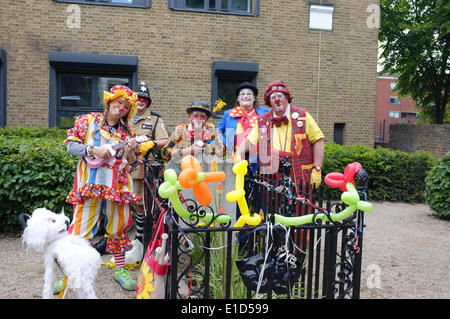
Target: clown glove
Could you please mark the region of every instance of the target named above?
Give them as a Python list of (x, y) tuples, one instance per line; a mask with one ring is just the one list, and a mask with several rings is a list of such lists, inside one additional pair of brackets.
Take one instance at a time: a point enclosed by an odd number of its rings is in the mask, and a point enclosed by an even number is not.
[(314, 187), (312, 188), (317, 189), (321, 183), (321, 171), (318, 171), (314, 169), (312, 169), (310, 181), (310, 184)]

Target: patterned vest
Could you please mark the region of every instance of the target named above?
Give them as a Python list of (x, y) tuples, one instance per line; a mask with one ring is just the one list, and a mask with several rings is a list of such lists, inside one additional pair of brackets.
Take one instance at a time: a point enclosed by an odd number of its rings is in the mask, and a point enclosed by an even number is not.
[[(290, 119), (292, 128), (291, 147), (290, 160), (292, 165), (291, 176), (294, 180), (299, 190), (303, 188), (300, 185), (303, 180), (303, 185), (309, 185), (310, 178), (313, 161), (313, 153), (312, 146), (307, 137), (306, 132), (306, 110), (302, 108), (290, 105)], [(261, 116), (258, 122), (259, 132), (259, 143), (258, 147), (259, 153), (259, 160), (261, 173), (270, 174), (275, 174), (278, 170), (278, 159), (276, 155), (272, 158), (272, 146), (271, 137), (273, 112), (269, 111)], [(307, 164), (308, 168), (304, 167), (301, 166), (306, 166)]]

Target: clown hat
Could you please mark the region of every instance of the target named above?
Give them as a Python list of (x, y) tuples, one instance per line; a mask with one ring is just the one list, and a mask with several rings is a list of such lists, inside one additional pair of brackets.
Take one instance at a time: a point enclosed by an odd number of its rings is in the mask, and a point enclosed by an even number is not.
[(236, 89), (235, 94), (236, 98), (239, 94), (240, 90), (247, 88), (253, 91), (255, 98), (258, 94), (258, 90), (252, 83), (248, 82), (242, 82), (239, 87)]
[(131, 105), (130, 110), (128, 114), (128, 119), (131, 119), (136, 112), (137, 108), (137, 100), (138, 96), (136, 92), (132, 90), (128, 87), (124, 85), (116, 85), (111, 88), (109, 92), (104, 91), (104, 98), (103, 100), (105, 105), (109, 105), (110, 101), (114, 100), (120, 97), (124, 97), (129, 104)]
[(288, 101), (290, 103), (293, 97), (291, 95), (289, 91), (283, 81), (283, 80), (280, 79), (269, 84), (265, 91), (264, 98), (265, 104), (270, 107), (270, 95), (273, 93), (277, 92), (281, 92), (285, 94)]
[(187, 108), (187, 113), (190, 113), (191, 111), (198, 110), (205, 112), (210, 117), (212, 114), (210, 108), (208, 104), (202, 101), (194, 101), (191, 106)]

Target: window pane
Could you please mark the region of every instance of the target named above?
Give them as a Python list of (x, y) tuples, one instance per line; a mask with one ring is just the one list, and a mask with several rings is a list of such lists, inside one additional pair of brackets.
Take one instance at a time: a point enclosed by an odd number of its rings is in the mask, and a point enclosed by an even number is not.
[(400, 99), (397, 97), (390, 97), (390, 104), (400, 104)]
[(57, 114), (57, 125), (59, 128), (66, 129), (72, 128), (74, 125), (76, 117), (86, 113), (87, 112), (67, 111), (58, 111)]
[(75, 74), (60, 74), (61, 80), (61, 87), (60, 89), (61, 95), (59, 103), (60, 107), (90, 108), (92, 101), (92, 86), (93, 78), (90, 76), (86, 76)]
[(219, 98), (226, 102), (226, 106), (220, 111), (222, 112), (217, 112), (217, 114), (223, 114), (223, 112), (234, 107), (236, 99), (235, 95), (235, 91), (239, 86), (242, 82), (246, 81), (251, 82), (251, 79), (219, 79), (218, 82), (218, 98)]
[(246, 12), (250, 13), (250, 6), (251, 0), (232, 0), (232, 8), (231, 8), (233, 12), (237, 11), (242, 12)]
[(215, 0), (209, 0), (209, 5), (208, 9), (213, 10), (215, 10)]
[(111, 0), (112, 3), (117, 3), (128, 4), (132, 4), (133, 2), (133, 0)]
[(334, 7), (327, 5), (322, 5), (310, 4), (310, 16), (309, 27), (310, 29), (327, 30), (332, 30), (333, 15)]
[(99, 77), (98, 80), (98, 96), (99, 102), (98, 100), (98, 105), (100, 108), (103, 104), (103, 93), (104, 91), (108, 91), (115, 85), (122, 84), (128, 86), (130, 86), (130, 81), (128, 78), (116, 77)]
[(221, 0), (221, 10), (227, 10), (228, 8), (228, 0)]
[(186, 8), (199, 9), (204, 9), (204, 0), (186, 0)]

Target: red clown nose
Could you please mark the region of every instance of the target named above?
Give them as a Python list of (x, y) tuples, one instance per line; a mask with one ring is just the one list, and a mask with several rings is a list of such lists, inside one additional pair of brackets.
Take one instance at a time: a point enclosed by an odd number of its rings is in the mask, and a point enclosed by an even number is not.
[(280, 98), (277, 98), (273, 101), (277, 104), (281, 103), (280, 102)]

